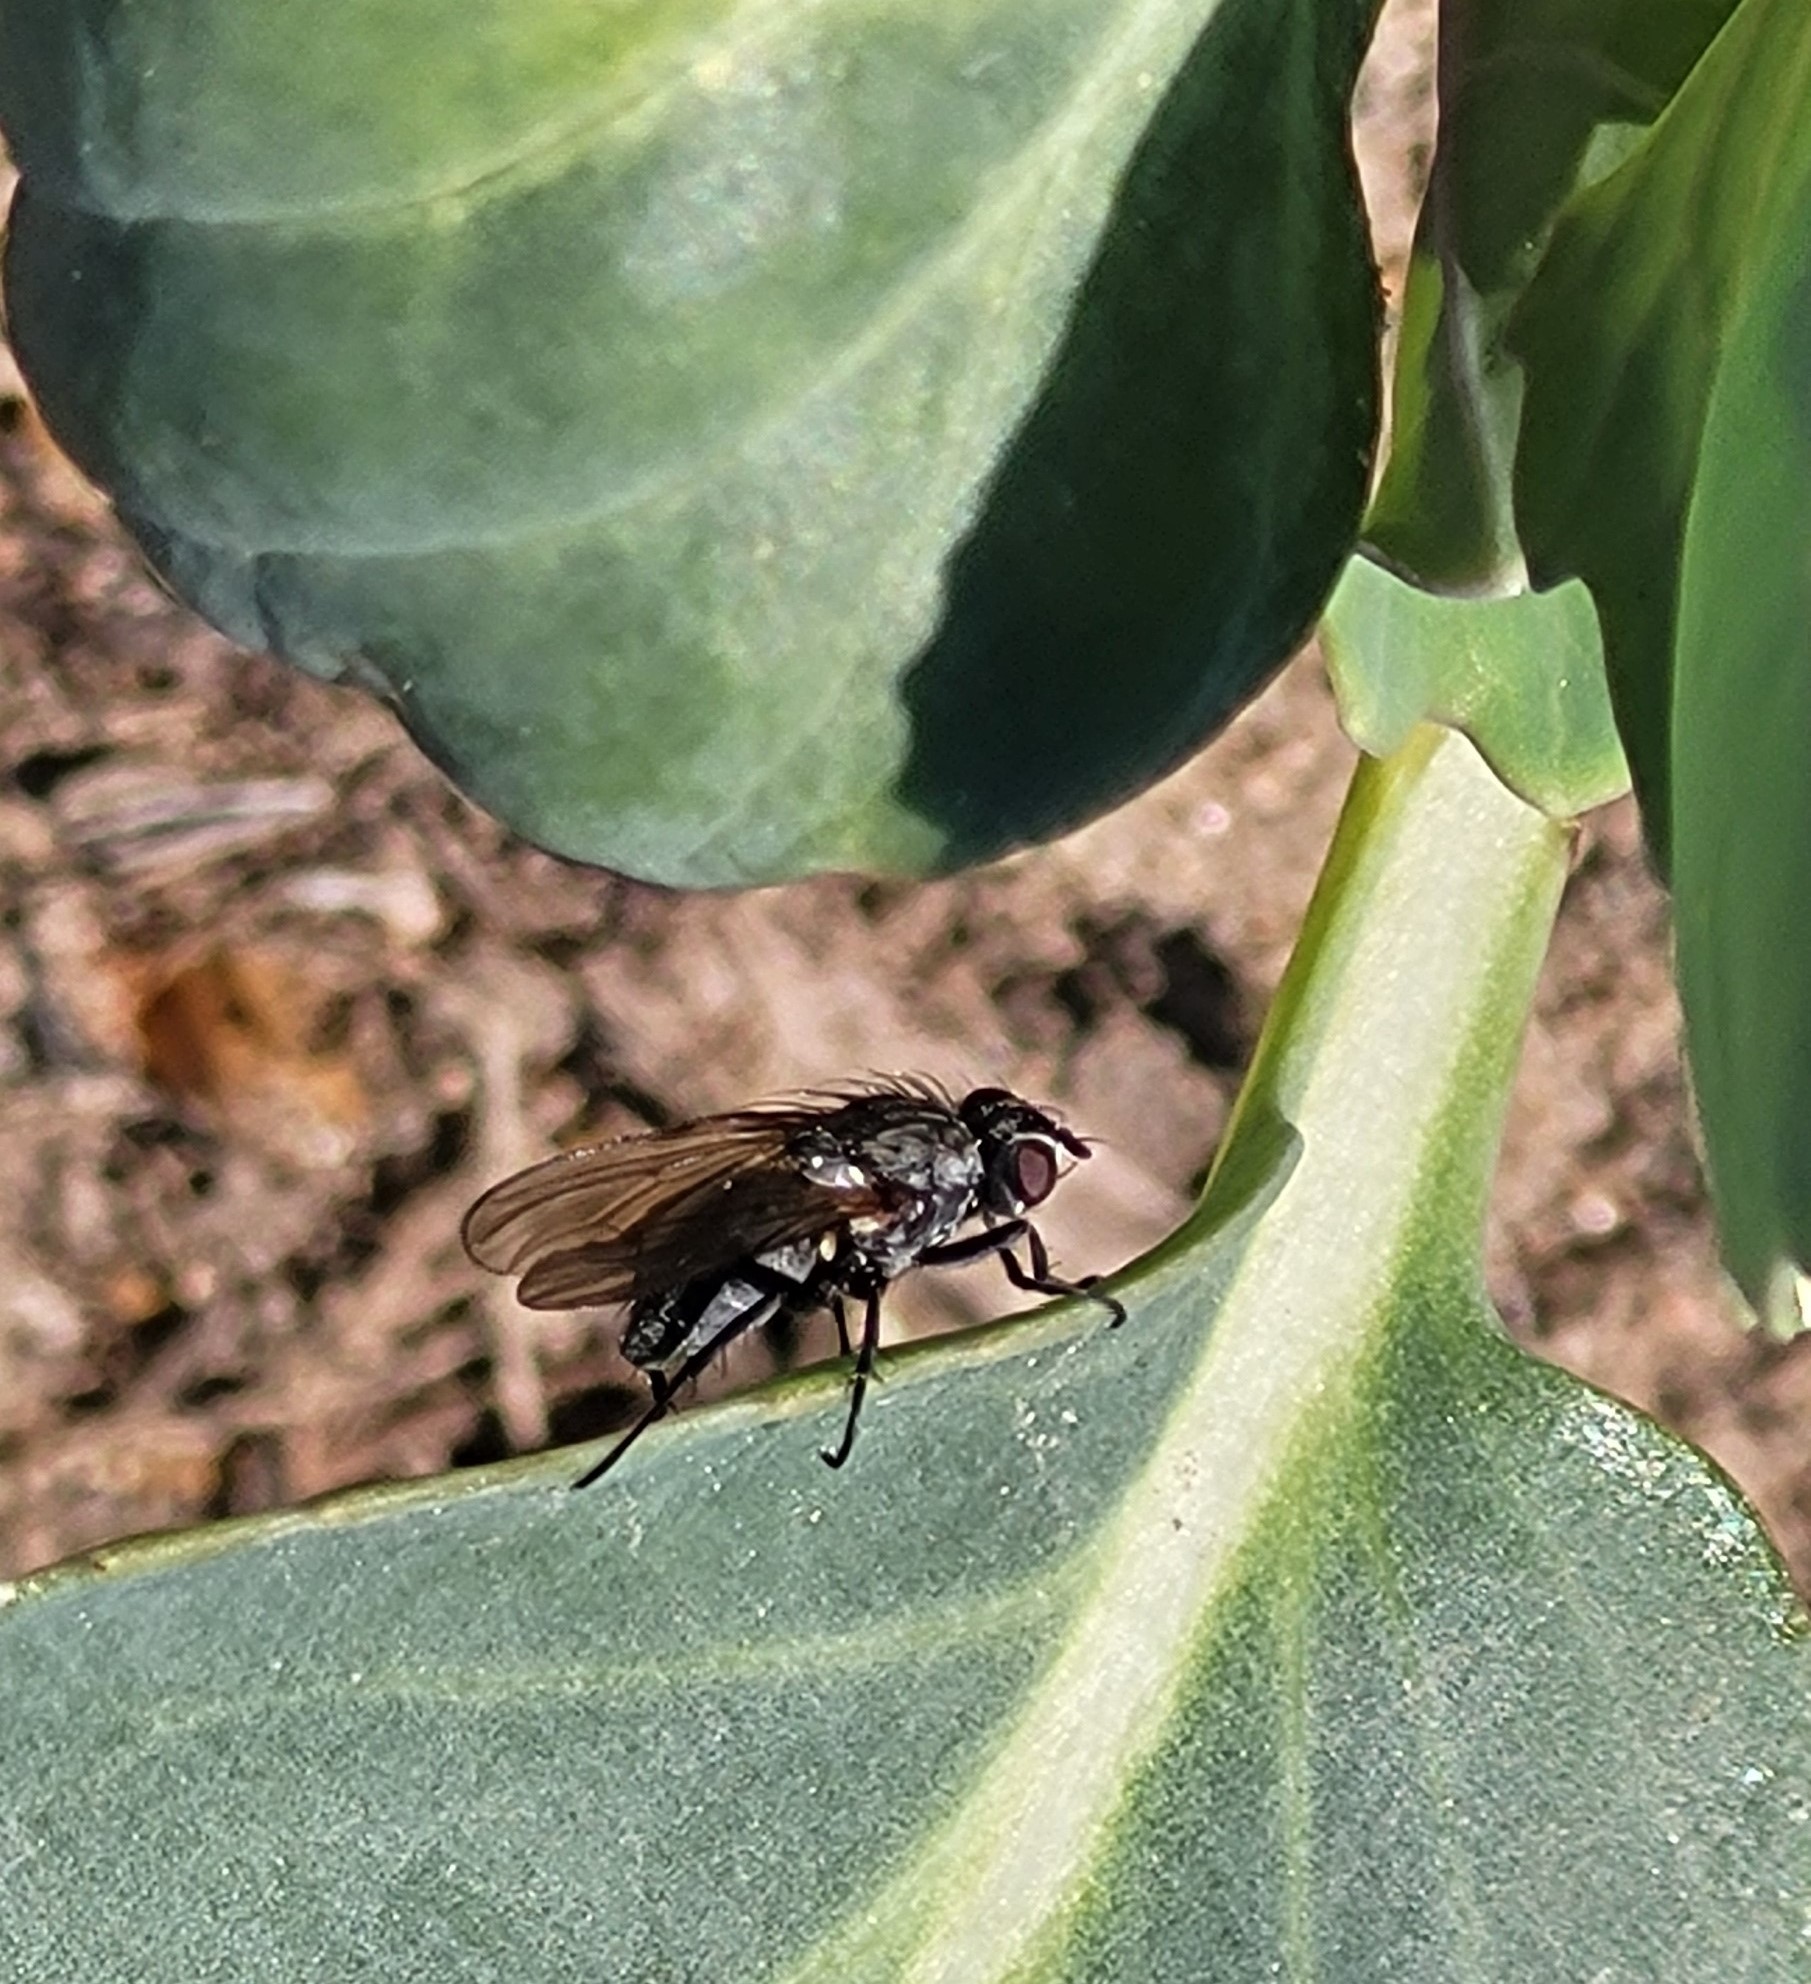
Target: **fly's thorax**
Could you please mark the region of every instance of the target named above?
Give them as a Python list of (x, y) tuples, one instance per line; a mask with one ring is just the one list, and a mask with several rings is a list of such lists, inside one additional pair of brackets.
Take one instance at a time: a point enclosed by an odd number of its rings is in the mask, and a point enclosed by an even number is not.
[(801, 1170), (812, 1183), (833, 1191), (858, 1191), (869, 1183), (869, 1173), (855, 1156), (826, 1133), (819, 1131), (800, 1139), (798, 1157)]
[(979, 1146), (958, 1120), (930, 1115), (874, 1131), (865, 1142), (863, 1156), (870, 1178), (887, 1201), (884, 1210), (850, 1220), (848, 1230), (852, 1249), (873, 1271), (890, 1278), (914, 1266), (925, 1251), (942, 1243), (975, 1211), (984, 1174)]

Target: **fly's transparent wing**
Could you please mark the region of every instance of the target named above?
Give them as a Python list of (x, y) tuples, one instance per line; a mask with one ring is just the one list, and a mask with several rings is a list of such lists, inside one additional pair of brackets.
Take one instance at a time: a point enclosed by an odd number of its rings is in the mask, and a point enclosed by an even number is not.
[(658, 1212), (649, 1221), (614, 1239), (589, 1241), (538, 1258), (519, 1283), (518, 1298), (530, 1308), (559, 1309), (627, 1302), (681, 1286), (700, 1276), (721, 1274), (775, 1248), (832, 1236), (846, 1218), (877, 1208), (879, 1201), (868, 1191), (834, 1190), (792, 1174), (775, 1171), (725, 1180)]
[(864, 1186), (830, 1186), (805, 1174), (790, 1156), (790, 1141), (802, 1127), (823, 1121), (823, 1110), (776, 1106), (738, 1112), (562, 1154), (509, 1177), (480, 1197), (465, 1217), (461, 1236), (472, 1259), (495, 1272), (522, 1276), (518, 1297), (530, 1308), (570, 1308), (624, 1302), (725, 1268), (769, 1248), (825, 1235), (844, 1219), (878, 1209), (880, 1201)]
[(590, 1240), (606, 1240), (626, 1233), (666, 1206), (721, 1181), (782, 1164), (800, 1112), (748, 1110), (567, 1151), (517, 1172), (486, 1191), (466, 1213), (461, 1235), (468, 1254), (481, 1266), (501, 1274), (521, 1274), (540, 1256)]

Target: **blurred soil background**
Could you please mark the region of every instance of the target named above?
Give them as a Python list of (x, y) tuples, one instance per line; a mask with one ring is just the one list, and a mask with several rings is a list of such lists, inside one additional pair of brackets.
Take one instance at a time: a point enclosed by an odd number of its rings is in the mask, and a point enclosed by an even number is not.
[[(459, 799), (374, 705), (226, 645), (157, 590), (95, 496), (47, 443), (0, 351), (0, 1167), (12, 1182), (0, 1196), (0, 1572), (16, 1572), (123, 1533), (274, 1506), (368, 1479), (433, 1472), (598, 1433), (624, 1417), (635, 1397), (595, 1317), (530, 1315), (461, 1256), (459, 1216), (482, 1185), (554, 1148), (869, 1070), (911, 1069), (1050, 1099), (1103, 1148), (1052, 1203), (1048, 1232), (1067, 1272), (1110, 1269), (1168, 1231), (1198, 1186), (1299, 922), (1354, 761), (1312, 652), (1180, 774), (1064, 842), (934, 886), (835, 879), (739, 897), (685, 897), (567, 866), (524, 846)], [(1783, 1348), (1740, 1333), (1724, 1311), (1680, 1072), (1666, 917), (1627, 802), (1587, 821), (1523, 1062), (1489, 1236), (1490, 1282), (1508, 1325), (1525, 1344), (1647, 1408), (1716, 1455), (1756, 1499), (1804, 1588), (1811, 1589), (1811, 1341)], [(1371, 66), (1358, 129), (1386, 283), (1398, 295), (1430, 130), (1429, 0), (1406, 0)], [(985, 1267), (903, 1284), (890, 1311), (897, 1334), (1000, 1313), (1009, 1290)]]

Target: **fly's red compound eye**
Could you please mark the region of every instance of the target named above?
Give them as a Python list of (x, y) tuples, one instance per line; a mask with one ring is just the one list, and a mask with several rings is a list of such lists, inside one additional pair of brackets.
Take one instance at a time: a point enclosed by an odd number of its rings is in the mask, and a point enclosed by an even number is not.
[(1045, 1143), (1028, 1140), (1017, 1145), (1011, 1153), (1011, 1175), (1014, 1194), (1021, 1206), (1031, 1207), (1041, 1204), (1049, 1195), (1058, 1181), (1058, 1167), (1054, 1151)]

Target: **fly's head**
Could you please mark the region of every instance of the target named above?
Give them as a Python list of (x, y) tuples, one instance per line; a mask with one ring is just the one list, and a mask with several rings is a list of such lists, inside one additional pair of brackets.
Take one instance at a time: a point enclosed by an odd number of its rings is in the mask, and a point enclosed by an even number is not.
[(1018, 1218), (1045, 1201), (1072, 1161), (1088, 1157), (1089, 1146), (1042, 1110), (1004, 1089), (977, 1089), (960, 1103), (960, 1116), (979, 1146), (983, 1171), (980, 1195), (982, 1209), (1001, 1218)]

